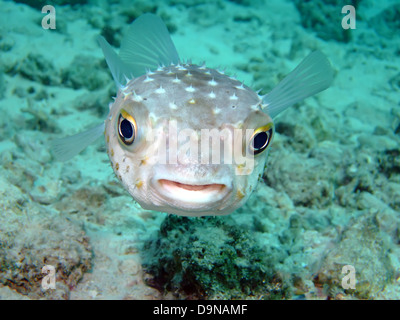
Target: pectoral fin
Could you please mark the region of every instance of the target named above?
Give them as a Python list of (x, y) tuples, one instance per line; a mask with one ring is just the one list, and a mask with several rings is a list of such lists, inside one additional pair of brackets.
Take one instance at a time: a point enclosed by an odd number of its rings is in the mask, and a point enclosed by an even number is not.
[(315, 51), (310, 54), (290, 73), (269, 93), (263, 98), (263, 103), (267, 106), (263, 111), (270, 115), (272, 117), (274, 117), (292, 105), (302, 100), (326, 89), (331, 85), (334, 73), (329, 61), (323, 53), (319, 51)]

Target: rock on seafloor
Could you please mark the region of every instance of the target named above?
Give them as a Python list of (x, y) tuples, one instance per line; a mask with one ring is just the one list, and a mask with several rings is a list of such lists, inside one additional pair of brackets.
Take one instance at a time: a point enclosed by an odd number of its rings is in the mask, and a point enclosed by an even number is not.
[(179, 298), (214, 299), (277, 299), (288, 298), (290, 294), (288, 286), (274, 267), (275, 261), (269, 257), (268, 252), (253, 240), (250, 234), (237, 226), (228, 219), (223, 219), (216, 217), (195, 219), (170, 215), (164, 220), (159, 231), (156, 236), (151, 238), (144, 244), (143, 259), (144, 268), (152, 277), (148, 279), (148, 283), (162, 292), (172, 292), (174, 296)]
[[(34, 299), (46, 298), (51, 299), (67, 299), (70, 292), (82, 278), (84, 273), (91, 269), (92, 253), (88, 238), (80, 226), (66, 218), (33, 203), (14, 186), (8, 184), (4, 179), (0, 177), (0, 209), (0, 283), (14, 289), (18, 292)], [(50, 289), (46, 290), (42, 288), (42, 279), (48, 274), (42, 272), (42, 268), (47, 265), (52, 266), (56, 269), (55, 278), (56, 289)]]
[[(371, 299), (376, 298), (377, 294), (384, 289), (387, 284), (391, 283), (395, 276), (395, 272), (389, 254), (391, 250), (390, 239), (379, 228), (379, 223), (376, 216), (370, 214), (354, 219), (340, 235), (338, 241), (332, 249), (328, 251), (314, 280), (317, 286), (321, 285), (324, 286), (328, 296), (335, 299), (338, 294), (346, 293), (349, 299), (351, 296), (362, 299)], [(350, 283), (350, 272), (342, 267), (349, 266), (354, 272), (354, 288), (347, 287)], [(346, 274), (347, 278), (343, 279)]]

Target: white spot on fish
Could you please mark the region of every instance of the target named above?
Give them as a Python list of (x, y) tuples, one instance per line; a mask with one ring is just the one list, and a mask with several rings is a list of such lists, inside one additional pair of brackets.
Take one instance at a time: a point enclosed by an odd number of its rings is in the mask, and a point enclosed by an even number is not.
[(221, 109), (217, 107), (216, 106), (213, 110), (213, 114), (219, 114), (221, 111)]
[(176, 103), (171, 102), (169, 104), (169, 108), (175, 110), (179, 107), (175, 104)]
[(160, 94), (164, 94), (166, 92), (164, 88), (161, 86), (159, 88), (155, 90), (155, 93)]
[(133, 93), (133, 99), (135, 102), (139, 102), (143, 101), (143, 98), (139, 95), (136, 94), (134, 90)]
[(238, 98), (234, 92), (233, 95), (228, 98), (231, 100), (237, 100)]
[(212, 80), (211, 80), (207, 83), (212, 86), (216, 86), (218, 84), (213, 77)]
[(132, 92), (130, 92), (122, 91), (123, 97), (124, 95), (124, 100), (127, 100), (130, 95), (132, 95)]
[(185, 91), (190, 92), (194, 92), (197, 90), (191, 86), (193, 85), (188, 86), (190, 87), (185, 88)]
[(149, 69), (146, 70), (146, 75), (153, 75), (156, 74)]

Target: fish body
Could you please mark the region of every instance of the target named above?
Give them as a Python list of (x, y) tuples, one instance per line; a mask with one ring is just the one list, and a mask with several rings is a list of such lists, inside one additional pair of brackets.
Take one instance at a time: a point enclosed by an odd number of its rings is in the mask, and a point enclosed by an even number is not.
[[(111, 108), (105, 127), (105, 135), (108, 153), (115, 173), (132, 196), (143, 208), (190, 216), (227, 214), (241, 206), (248, 198), (263, 170), (266, 159), (263, 153), (255, 156), (247, 149), (246, 128), (250, 142), (255, 129), (265, 126), (270, 131), (268, 139), (272, 139), (273, 129), (272, 119), (261, 110), (262, 99), (259, 95), (239, 81), (215, 70), (191, 64), (179, 64), (161, 67), (154, 71), (130, 81), (119, 93)], [(127, 134), (135, 132), (135, 141), (126, 143), (120, 127), (124, 126), (122, 118), (132, 122)], [(208, 151), (209, 157), (203, 157)]]
[(103, 38), (98, 39), (118, 89), (117, 96), (104, 123), (86, 132), (61, 140), (54, 144), (57, 158), (66, 160), (92, 142), (99, 134), (104, 133), (109, 158), (116, 175), (131, 195), (143, 208), (188, 216), (221, 215), (231, 213), (246, 202), (263, 173), (268, 152), (274, 133), (273, 117), (291, 105), (327, 88), (333, 80), (332, 69), (326, 57), (318, 51), (311, 54), (266, 96), (260, 96), (246, 85), (222, 72), (205, 66), (182, 62), (163, 22), (153, 14), (144, 14), (131, 25), (128, 35), (123, 39), (119, 56)]

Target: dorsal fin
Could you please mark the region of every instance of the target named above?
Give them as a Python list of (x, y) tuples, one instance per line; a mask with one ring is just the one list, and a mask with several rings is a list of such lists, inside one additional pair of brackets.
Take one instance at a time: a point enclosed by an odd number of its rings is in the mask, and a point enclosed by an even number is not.
[[(127, 74), (129, 67), (124, 64), (108, 42), (102, 36), (98, 36), (98, 41), (101, 47), (107, 63), (113, 77), (115, 83), (118, 89), (120, 89), (126, 81)], [(130, 75), (129, 78), (133, 78), (133, 75)]]
[(179, 56), (173, 43), (166, 26), (162, 20), (154, 14), (146, 13), (135, 20), (130, 26), (126, 35), (121, 42), (121, 49), (118, 56), (112, 48), (102, 36), (98, 40), (117, 86), (121, 86), (125, 83), (127, 78), (130, 79), (145, 74), (148, 69), (156, 69), (159, 65), (179, 64)]

